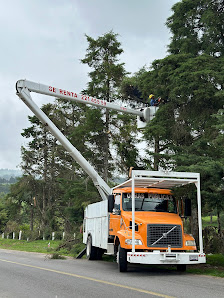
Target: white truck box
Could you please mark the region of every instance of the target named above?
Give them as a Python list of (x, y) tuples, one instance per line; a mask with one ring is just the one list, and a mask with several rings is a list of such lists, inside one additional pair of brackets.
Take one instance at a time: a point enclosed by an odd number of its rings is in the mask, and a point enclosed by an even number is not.
[(87, 206), (84, 213), (84, 229), (83, 242), (86, 243), (88, 235), (91, 234), (92, 238), (92, 245), (103, 249), (107, 249), (107, 247), (109, 228), (108, 205), (108, 201), (106, 200), (107, 201), (103, 201), (92, 204)]

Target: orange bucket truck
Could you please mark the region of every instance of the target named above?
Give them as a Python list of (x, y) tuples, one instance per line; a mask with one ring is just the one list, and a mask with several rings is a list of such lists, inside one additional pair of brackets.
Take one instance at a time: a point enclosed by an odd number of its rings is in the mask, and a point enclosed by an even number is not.
[[(178, 269), (184, 271), (187, 264), (197, 264), (207, 262), (203, 251), (201, 209), (200, 174), (195, 173), (149, 171), (132, 171), (132, 178), (112, 189), (107, 184), (99, 175), (94, 168), (70, 142), (47, 116), (34, 102), (31, 96), (32, 92), (38, 93), (76, 102), (93, 105), (99, 108), (105, 108), (135, 115), (145, 122), (150, 121), (154, 117), (158, 107), (147, 107), (141, 111), (135, 110), (126, 106), (119, 105), (85, 95), (79, 95), (75, 91), (67, 90), (25, 80), (19, 80), (16, 84), (16, 90), (19, 97), (38, 118), (61, 144), (64, 148), (92, 179), (103, 201), (87, 206), (84, 212), (84, 224), (83, 241), (86, 245), (86, 253), (89, 260), (99, 259), (103, 253), (115, 255), (121, 273), (127, 270), (129, 264), (133, 263), (144, 264), (165, 264), (176, 265)], [(198, 250), (194, 239), (190, 234), (185, 234), (183, 224), (183, 216), (190, 215), (190, 200), (185, 200), (185, 214), (181, 214), (180, 207), (170, 191), (174, 187), (180, 187), (190, 183), (196, 184), (197, 192), (198, 214), (199, 246)]]

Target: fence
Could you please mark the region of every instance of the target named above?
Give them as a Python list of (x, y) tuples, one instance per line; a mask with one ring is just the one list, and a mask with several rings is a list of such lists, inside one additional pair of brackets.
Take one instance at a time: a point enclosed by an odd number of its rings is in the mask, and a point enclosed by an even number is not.
[[(18, 234), (18, 232), (16, 233), (17, 232), (6, 233), (5, 235), (4, 231), (1, 236), (3, 240), (4, 239), (11, 239), (15, 240), (16, 239), (20, 240), (22, 239), (22, 235), (25, 234), (24, 232), (20, 230)], [(51, 236), (51, 240), (53, 241), (57, 238), (56, 236), (56, 232), (52, 232), (50, 236)], [(63, 241), (65, 238), (66, 234), (67, 233), (63, 232), (62, 231), (60, 239), (61, 238)], [(50, 240), (48, 239), (50, 238), (46, 239), (45, 235), (43, 235), (43, 236), (39, 238), (43, 240)], [(74, 240), (76, 237), (76, 233), (73, 234)], [(29, 237), (27, 237), (26, 240), (29, 241)], [(60, 232), (57, 232), (57, 237), (59, 233)], [(40, 230), (39, 232), (39, 237), (40, 235)], [(70, 233), (69, 235), (71, 235)]]

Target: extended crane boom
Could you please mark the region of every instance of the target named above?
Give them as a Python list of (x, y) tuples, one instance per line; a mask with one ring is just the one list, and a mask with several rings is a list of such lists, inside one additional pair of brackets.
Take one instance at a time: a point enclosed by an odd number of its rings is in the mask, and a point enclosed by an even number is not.
[(27, 88), (31, 92), (33, 92), (51, 96), (63, 99), (92, 105), (96, 106), (100, 108), (104, 108), (114, 110), (125, 113), (132, 114), (138, 116), (146, 122), (150, 121), (154, 117), (158, 107), (147, 107), (141, 111), (122, 106), (117, 105), (117, 104), (86, 95), (81, 95), (73, 91), (69, 91), (67, 90), (54, 87), (26, 80), (19, 80), (16, 84), (17, 93), (19, 89)]
[(49, 130), (54, 136), (63, 146), (73, 158), (83, 169), (91, 178), (94, 184), (98, 190), (103, 200), (107, 200), (108, 195), (112, 193), (112, 190), (107, 184), (99, 175), (92, 166), (81, 154), (68, 140), (62, 133), (46, 115), (34, 102), (31, 97), (30, 92), (33, 92), (53, 96), (59, 98), (73, 101), (77, 102), (81, 102), (85, 104), (89, 104), (103, 108), (111, 109), (139, 116), (145, 119), (145, 121), (148, 121), (154, 116), (151, 109), (147, 108), (143, 111), (139, 111), (117, 105), (109, 102), (84, 95), (80, 95), (74, 92), (70, 91), (25, 80), (19, 80), (16, 84), (16, 88), (17, 94), (20, 98), (38, 118)]

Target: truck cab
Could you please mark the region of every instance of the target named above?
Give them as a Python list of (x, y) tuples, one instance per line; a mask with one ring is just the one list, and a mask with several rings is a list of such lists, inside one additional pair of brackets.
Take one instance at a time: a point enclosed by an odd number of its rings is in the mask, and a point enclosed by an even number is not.
[[(184, 233), (183, 220), (180, 216), (179, 204), (173, 196), (172, 191), (168, 189), (144, 188), (135, 188), (135, 245), (136, 251), (143, 251), (147, 252), (157, 250), (162, 251), (166, 251), (169, 245), (174, 251), (196, 251), (196, 246), (194, 238), (190, 235)], [(132, 191), (130, 187), (123, 188), (114, 190), (114, 207), (110, 215), (109, 235), (114, 238), (114, 243), (118, 243), (123, 248), (127, 250), (132, 250)]]
[[(194, 252), (197, 250), (195, 240), (191, 235), (184, 233), (184, 218), (181, 214), (182, 210), (180, 202), (175, 199), (170, 189), (146, 188), (135, 188), (135, 253), (139, 252), (144, 254), (149, 252), (154, 253), (157, 251), (158, 253), (170, 251), (181, 252)], [(114, 241), (114, 245), (119, 256), (119, 250), (126, 256), (127, 253), (132, 251), (132, 189), (129, 187), (114, 190), (114, 207), (110, 215), (109, 235)], [(125, 261), (120, 260), (121, 263), (119, 267), (121, 271), (126, 271), (127, 265)], [(184, 271), (187, 267), (184, 265), (177, 265), (178, 270)]]

